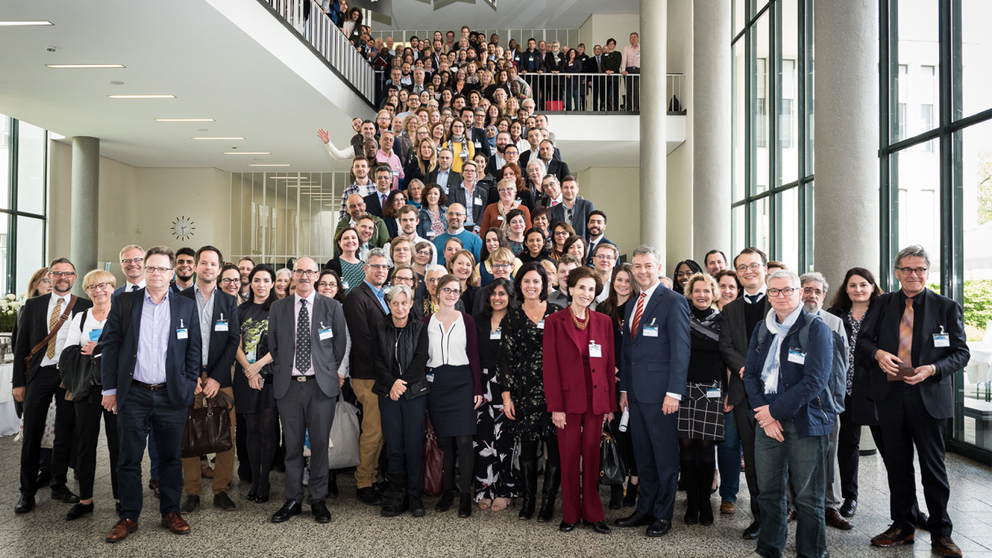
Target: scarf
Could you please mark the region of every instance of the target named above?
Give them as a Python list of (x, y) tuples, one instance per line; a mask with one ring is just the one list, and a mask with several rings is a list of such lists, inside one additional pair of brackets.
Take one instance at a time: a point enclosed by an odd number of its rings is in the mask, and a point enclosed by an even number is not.
[(772, 341), (761, 372), (761, 379), (764, 385), (764, 394), (777, 394), (780, 376), (780, 348), (782, 342), (801, 314), (803, 308), (801, 304), (781, 323), (778, 322), (776, 313), (772, 308), (765, 317), (765, 324), (768, 330), (773, 336)]
[(704, 310), (700, 310), (694, 307), (690, 307), (690, 325), (691, 333), (708, 340), (718, 342), (720, 337), (720, 328), (716, 322), (720, 312), (715, 309), (711, 308)]
[(500, 228), (505, 234), (509, 235), (509, 223), (506, 214), (519, 206), (519, 202), (515, 201), (510, 209), (505, 209), (502, 200), (498, 200), (496, 204), (499, 212), (499, 215), (503, 217), (500, 221)]

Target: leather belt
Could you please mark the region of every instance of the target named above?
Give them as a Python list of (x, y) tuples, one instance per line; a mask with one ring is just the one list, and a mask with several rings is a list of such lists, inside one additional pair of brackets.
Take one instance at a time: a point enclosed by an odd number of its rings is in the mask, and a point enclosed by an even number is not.
[(167, 383), (150, 384), (142, 382), (136, 379), (132, 379), (132, 384), (136, 386), (141, 387), (149, 391), (153, 392), (162, 390), (166, 388)]
[(310, 380), (314, 380), (316, 378), (315, 375), (302, 375), (298, 376), (294, 376), (292, 377), (294, 381), (301, 382), (305, 382)]

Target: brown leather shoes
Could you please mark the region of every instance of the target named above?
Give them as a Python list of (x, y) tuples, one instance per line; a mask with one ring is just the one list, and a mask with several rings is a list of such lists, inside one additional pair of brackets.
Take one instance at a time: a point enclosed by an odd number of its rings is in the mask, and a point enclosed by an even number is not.
[(122, 541), (133, 531), (137, 530), (138, 526), (137, 522), (127, 519), (122, 518), (114, 526), (107, 535), (106, 540), (109, 543), (116, 543)]
[(735, 503), (727, 501), (723, 501), (720, 506), (720, 513), (724, 515), (731, 515), (736, 513), (736, 507)]
[(913, 544), (915, 541), (915, 535), (912, 531), (907, 531), (893, 525), (883, 533), (876, 536), (871, 539), (871, 545), (878, 547), (891, 547), (906, 544)]
[(853, 529), (853, 525), (840, 515), (839, 511), (833, 508), (826, 508), (825, 517), (826, 523), (836, 528), (843, 530), (849, 530)]
[(161, 522), (162, 526), (169, 529), (172, 533), (182, 535), (190, 533), (190, 525), (183, 519), (179, 513), (173, 512), (163, 517)]
[(940, 555), (941, 556), (954, 558), (963, 556), (960, 548), (954, 543), (950, 536), (935, 538), (932, 542), (932, 551)]

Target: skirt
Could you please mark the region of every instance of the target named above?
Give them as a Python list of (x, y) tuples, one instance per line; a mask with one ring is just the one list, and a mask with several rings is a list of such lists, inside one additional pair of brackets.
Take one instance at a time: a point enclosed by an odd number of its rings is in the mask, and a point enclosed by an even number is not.
[(428, 368), (427, 372), (429, 380), (433, 376), (430, 391), (427, 396), (428, 413), (437, 437), (474, 436), (477, 431), (477, 414), (474, 408), (474, 382), (470, 367), (466, 365), (459, 366), (445, 365), (435, 368)]
[[(688, 395), (681, 400), (678, 412), (678, 437), (684, 439), (710, 440), (723, 441), (725, 426), (723, 408), (723, 399), (724, 393), (720, 388), (718, 383), (707, 384), (695, 383), (687, 383), (687, 389)], [(709, 390), (715, 390), (715, 397), (708, 397)]]

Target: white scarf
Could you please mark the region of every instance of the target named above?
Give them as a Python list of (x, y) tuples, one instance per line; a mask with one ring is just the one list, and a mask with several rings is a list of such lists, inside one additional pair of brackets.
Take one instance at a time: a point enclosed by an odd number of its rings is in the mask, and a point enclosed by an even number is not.
[(801, 314), (803, 308), (801, 304), (781, 323), (778, 322), (776, 313), (774, 309), (770, 310), (766, 316), (765, 324), (769, 332), (774, 335), (761, 372), (761, 378), (764, 385), (764, 394), (771, 394), (778, 393), (778, 388), (780, 376), (780, 345)]

